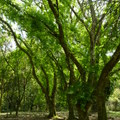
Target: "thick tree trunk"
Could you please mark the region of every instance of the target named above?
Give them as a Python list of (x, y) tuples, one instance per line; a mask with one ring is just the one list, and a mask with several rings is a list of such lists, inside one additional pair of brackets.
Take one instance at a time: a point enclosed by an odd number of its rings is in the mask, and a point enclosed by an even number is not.
[(56, 116), (55, 103), (53, 101), (49, 101), (48, 107), (49, 109), (49, 113), (48, 117), (50, 118)]
[(80, 107), (80, 104), (77, 104), (76, 106), (78, 114), (79, 120), (89, 120), (88, 112), (86, 110), (82, 110)]
[(48, 118), (52, 118), (52, 117), (56, 116), (55, 101), (54, 99), (56, 98), (51, 98), (50, 96), (48, 97), (47, 95), (46, 100), (48, 107), (49, 113)]
[[(100, 95), (98, 96), (97, 97), (97, 102), (98, 116), (98, 120), (107, 120), (107, 116), (105, 104), (105, 95)], [(104, 94), (104, 93), (103, 92), (103, 94)]]
[(68, 120), (74, 120), (75, 118), (74, 112), (74, 108), (72, 102), (71, 96), (69, 95), (67, 95), (67, 100), (69, 113), (68, 118)]
[(104, 88), (100, 88), (100, 92), (98, 92), (97, 98), (97, 102), (98, 116), (98, 120), (107, 120), (107, 115), (105, 103), (106, 103), (106, 99), (107, 95), (111, 94), (110, 93), (109, 89), (110, 91), (110, 81), (108, 77), (107, 76), (106, 81), (104, 84), (105, 84)]

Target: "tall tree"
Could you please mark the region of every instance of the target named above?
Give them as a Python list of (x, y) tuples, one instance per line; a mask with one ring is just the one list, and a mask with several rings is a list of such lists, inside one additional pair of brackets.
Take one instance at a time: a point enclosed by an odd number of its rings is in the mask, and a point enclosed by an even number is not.
[[(2, 1), (1, 4), (5, 8), (1, 10), (6, 18), (17, 23), (23, 30), (27, 32), (27, 35), (31, 38), (36, 38), (36, 41), (39, 41), (43, 44), (52, 42), (55, 43), (50, 46), (59, 45), (62, 49), (58, 52), (63, 52), (66, 60), (67, 68), (70, 72), (69, 77), (69, 81), (71, 88), (72, 92), (68, 92), (72, 94), (72, 95), (76, 105), (79, 117), (79, 120), (88, 120), (88, 112), (91, 105), (93, 104), (94, 100), (97, 100), (98, 106), (98, 119), (103, 120), (107, 119), (105, 107), (105, 102), (103, 93), (107, 83), (110, 72), (111, 72), (120, 59), (120, 46), (119, 25), (120, 25), (119, 21), (120, 3), (115, 0), (111, 0), (103, 1), (105, 0), (98, 1), (94, 0), (83, 0), (81, 1), (77, 0), (67, 1), (69, 0), (63, 1), (64, 0), (58, 1), (59, 0), (54, 1), (50, 0), (44, 1), (45, 0), (39, 1), (22, 1), (18, 3), (13, 1), (7, 0), (7, 2)], [(40, 85), (43, 88), (36, 75), (34, 65), (30, 55), (25, 49), (21, 49), (27, 54), (30, 59), (31, 64), (33, 68), (33, 74)], [(1, 18), (0, 20), (4, 23), (8, 25), (15, 39), (15, 36), (12, 31), (9, 25)], [(110, 57), (108, 57), (109, 52), (114, 54)], [(16, 40), (17, 45), (20, 46)], [(9, 10), (9, 13), (5, 12)]]

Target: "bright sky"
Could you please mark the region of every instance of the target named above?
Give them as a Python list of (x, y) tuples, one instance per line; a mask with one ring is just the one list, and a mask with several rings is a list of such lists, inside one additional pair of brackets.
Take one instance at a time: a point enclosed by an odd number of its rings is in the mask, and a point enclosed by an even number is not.
[(9, 46), (10, 49), (12, 50), (16, 49), (16, 45), (14, 41), (15, 40), (12, 40)]

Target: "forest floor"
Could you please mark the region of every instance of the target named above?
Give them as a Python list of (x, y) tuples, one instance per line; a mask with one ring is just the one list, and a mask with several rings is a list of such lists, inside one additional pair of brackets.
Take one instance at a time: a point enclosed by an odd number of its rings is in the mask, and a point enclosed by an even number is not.
[[(57, 116), (51, 119), (48, 119), (47, 117), (47, 113), (43, 112), (38, 112), (40, 113), (36, 112), (20, 112), (18, 116), (19, 117), (15, 117), (15, 116), (14, 112), (12, 115), (10, 115), (6, 113), (0, 113), (0, 120), (67, 120), (68, 112), (57, 112)], [(108, 120), (120, 120), (120, 112), (108, 112)], [(97, 114), (92, 114), (89, 116), (90, 120), (97, 120)]]

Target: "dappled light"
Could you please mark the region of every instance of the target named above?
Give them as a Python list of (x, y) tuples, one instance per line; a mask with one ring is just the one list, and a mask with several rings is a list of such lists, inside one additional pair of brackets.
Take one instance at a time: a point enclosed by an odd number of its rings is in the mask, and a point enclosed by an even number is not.
[(0, 120), (114, 120), (120, 120), (120, 4), (119, 0), (1, 0), (0, 3)]

